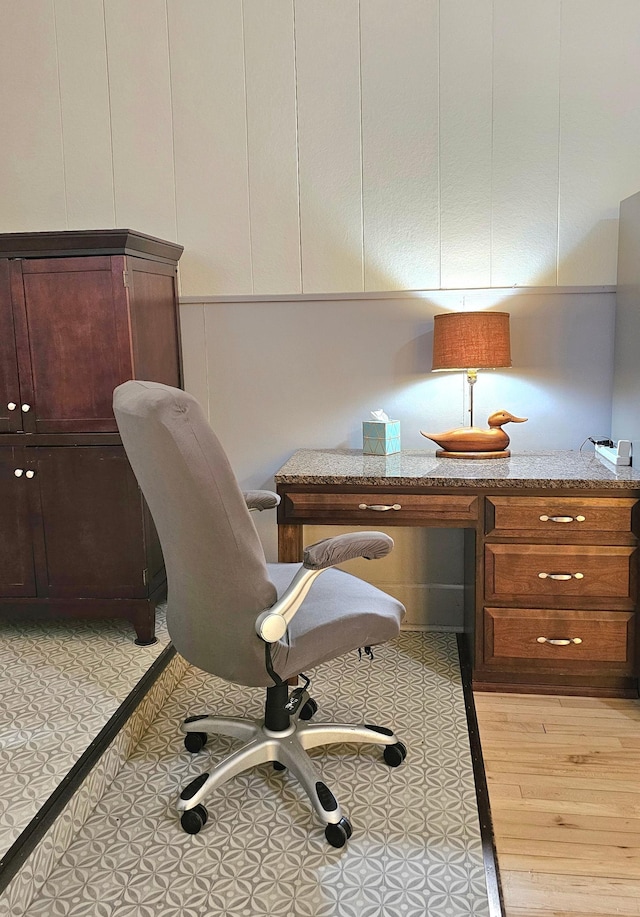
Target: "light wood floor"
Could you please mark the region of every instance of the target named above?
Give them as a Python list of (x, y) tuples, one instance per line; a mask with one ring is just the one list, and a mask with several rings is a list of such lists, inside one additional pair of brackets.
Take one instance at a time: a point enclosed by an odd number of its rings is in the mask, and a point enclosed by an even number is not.
[(640, 917), (640, 701), (527, 695), (474, 693), (507, 917)]

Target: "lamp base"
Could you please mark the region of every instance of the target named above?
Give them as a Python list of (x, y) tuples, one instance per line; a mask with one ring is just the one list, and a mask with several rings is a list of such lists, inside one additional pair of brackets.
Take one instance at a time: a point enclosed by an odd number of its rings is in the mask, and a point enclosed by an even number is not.
[(468, 452), (458, 451), (436, 450), (436, 457), (463, 459), (471, 460), (478, 459), (501, 459), (510, 457), (510, 450), (493, 451), (483, 452)]

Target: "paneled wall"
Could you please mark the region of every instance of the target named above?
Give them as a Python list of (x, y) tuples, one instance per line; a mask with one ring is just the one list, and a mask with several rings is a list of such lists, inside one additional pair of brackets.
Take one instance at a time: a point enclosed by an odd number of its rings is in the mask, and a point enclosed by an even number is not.
[(618, 261), (618, 281), (616, 297), (615, 356), (611, 435), (614, 440), (625, 439), (631, 441), (635, 464), (640, 464), (640, 375), (639, 371), (640, 363), (640, 191), (621, 203)]
[(1, 0), (0, 7), (0, 109), (4, 135), (0, 150), (0, 231), (127, 226), (184, 244), (181, 280), (183, 295), (292, 293), (615, 283), (617, 203), (640, 188), (640, 2), (634, 0), (65, 0)]

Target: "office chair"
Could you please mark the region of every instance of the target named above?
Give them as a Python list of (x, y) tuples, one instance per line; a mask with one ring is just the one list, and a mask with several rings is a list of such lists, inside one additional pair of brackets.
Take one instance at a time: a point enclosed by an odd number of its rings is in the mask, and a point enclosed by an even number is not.
[(407, 751), (390, 729), (369, 725), (319, 725), (308, 723), (318, 708), (308, 691), (309, 679), (303, 674), (304, 686), (289, 690), (289, 681), (324, 661), (389, 640), (398, 634), (404, 609), (398, 601), (358, 578), (330, 567), (354, 557), (379, 558), (391, 551), (394, 541), (383, 533), (361, 531), (327, 539), (305, 548), (303, 564), (267, 564), (250, 511), (277, 506), (278, 496), (260, 490), (243, 495), (226, 456), (197, 401), (184, 391), (148, 381), (129, 381), (115, 388), (113, 406), (125, 450), (153, 517), (164, 555), (168, 581), (167, 627), (176, 650), (190, 663), (235, 685), (266, 687), (265, 717), (257, 721), (228, 716), (196, 715), (184, 720), (185, 748), (194, 754), (204, 746), (209, 735), (217, 734), (244, 740), (244, 745), (182, 790), (178, 802), (182, 828), (188, 833), (197, 834), (208, 819), (203, 800), (230, 778), (255, 765), (272, 762), (276, 769), (288, 769), (300, 782), (325, 828), (325, 837), (333, 847), (343, 847), (353, 830), (306, 750), (334, 743), (367, 743), (383, 746), (383, 758), (390, 767), (400, 765)]

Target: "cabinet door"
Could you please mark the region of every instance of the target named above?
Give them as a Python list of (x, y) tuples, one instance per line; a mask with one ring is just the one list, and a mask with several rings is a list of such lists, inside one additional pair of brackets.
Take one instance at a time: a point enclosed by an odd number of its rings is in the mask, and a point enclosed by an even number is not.
[(23, 417), (24, 428), (30, 432), (113, 432), (117, 430), (111, 407), (113, 388), (133, 376), (127, 300), (123, 273), (124, 257), (72, 257), (14, 261), (13, 295), (21, 390), (31, 409)]
[[(0, 449), (0, 597), (27, 597), (36, 595), (35, 567), (31, 533), (31, 513), (30, 508), (35, 490), (33, 478), (26, 478), (25, 449), (3, 445)], [(16, 477), (16, 470), (22, 473)]]
[(22, 415), (19, 388), (18, 370), (12, 306), (10, 275), (10, 262), (6, 259), (0, 259), (0, 432), (22, 431)]
[(148, 595), (142, 497), (122, 447), (115, 446), (37, 448), (37, 472), (41, 505), (46, 571), (46, 581), (39, 584), (41, 593), (53, 597), (83, 597), (139, 598)]

